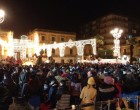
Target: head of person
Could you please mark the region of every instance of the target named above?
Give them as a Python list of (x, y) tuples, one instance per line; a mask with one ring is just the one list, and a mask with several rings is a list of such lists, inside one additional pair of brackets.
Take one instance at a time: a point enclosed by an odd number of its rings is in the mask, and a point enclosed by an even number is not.
[(88, 79), (89, 77), (93, 77), (91, 76), (93, 75), (91, 70), (90, 69), (87, 73), (87, 75)]
[(114, 83), (114, 79), (110, 76), (105, 76), (104, 79), (104, 83), (108, 84), (109, 85), (113, 85)]
[(78, 72), (77, 74), (76, 72), (72, 74), (72, 80), (71, 81), (76, 83), (77, 81), (78, 83), (79, 79)]
[(89, 78), (87, 83), (89, 83), (87, 84), (92, 86), (95, 85), (95, 81), (93, 77), (91, 77)]

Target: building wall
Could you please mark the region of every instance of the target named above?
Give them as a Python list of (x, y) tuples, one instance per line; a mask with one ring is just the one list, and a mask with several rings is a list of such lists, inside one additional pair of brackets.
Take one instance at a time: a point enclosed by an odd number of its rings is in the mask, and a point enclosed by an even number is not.
[[(77, 40), (76, 39), (76, 35), (77, 34), (68, 32), (60, 31), (49, 30), (41, 29), (37, 29), (33, 30), (33, 31), (29, 33), (28, 37), (30, 40), (34, 40), (35, 35), (37, 34), (39, 38), (39, 45), (43, 45), (57, 43), (67, 42), (71, 39), (73, 41)], [(72, 57), (72, 59), (75, 59), (76, 55), (77, 52), (76, 52), (75, 48), (72, 48), (72, 56), (70, 53), (70, 48), (67, 48), (66, 46), (65, 51), (65, 56), (64, 56), (63, 60), (67, 62), (66, 58), (67, 59), (70, 57)], [(60, 57), (60, 51), (57, 47), (56, 49), (53, 49), (52, 52), (53, 59), (56, 61), (60, 61), (59, 62), (62, 60)], [(46, 54), (47, 56), (47, 53)]]
[(13, 54), (12, 49), (13, 51), (13, 46), (12, 48), (13, 42), (13, 33), (14, 32), (10, 31), (1, 30), (0, 35), (0, 59), (6, 58), (8, 56), (12, 56)]
[[(110, 15), (107, 15), (103, 17), (102, 17), (90, 22), (84, 26), (82, 27), (81, 34), (79, 36), (87, 39), (88, 38), (93, 37), (98, 34), (104, 37), (105, 39), (105, 41), (104, 41), (106, 45), (114, 44), (113, 43), (113, 39), (114, 39), (112, 35), (110, 33), (111, 30), (117, 27), (118, 28), (120, 28), (124, 30), (124, 32), (122, 36), (125, 36), (128, 34), (128, 18), (126, 17), (121, 16), (112, 14), (108, 14)], [(123, 42), (124, 44), (123, 40), (123, 37), (121, 39), (122, 44)]]
[[(139, 38), (138, 36), (140, 35), (140, 24), (139, 20), (135, 19), (130, 17), (124, 16), (113, 14), (108, 14), (108, 15), (98, 18), (82, 26), (81, 27), (81, 28), (78, 35), (78, 39), (87, 39), (94, 38), (94, 36), (99, 35), (103, 36), (104, 38), (104, 45), (103, 47), (111, 49), (113, 49), (114, 45), (114, 41), (113, 43), (114, 38), (113, 37), (110, 33), (111, 30), (115, 28), (119, 28), (123, 30), (123, 32), (120, 39), (120, 43), (121, 55), (125, 54), (124, 53), (124, 49), (126, 51), (125, 55), (130, 55), (130, 45), (127, 40), (130, 37), (138, 37), (137, 39)], [(138, 58), (139, 55), (140, 57), (140, 42), (138, 46), (137, 42), (134, 46), (134, 56)]]
[(113, 43), (113, 39), (114, 39), (112, 35), (110, 33), (111, 30), (117, 27), (117, 28), (121, 28), (123, 31), (123, 33), (120, 39), (121, 39), (121, 44), (125, 44), (125, 39), (130, 35), (135, 36), (133, 35), (138, 36), (138, 33), (140, 33), (140, 29), (139, 27), (138, 20), (133, 20), (126, 16), (123, 16), (114, 14), (111, 14), (104, 16), (88, 23), (82, 26), (81, 27), (80, 31), (78, 35), (79, 38), (83, 39), (87, 39), (93, 37), (98, 34), (104, 37), (105, 38), (104, 43), (105, 41), (105, 45), (112, 45)]
[(0, 34), (0, 39), (4, 40), (4, 41), (8, 42), (8, 33), (11, 31), (1, 31)]
[[(21, 55), (20, 58), (26, 58), (28, 55), (28, 58), (31, 58), (35, 52), (35, 46), (39, 46), (38, 47), (44, 44), (51, 44), (55, 42), (60, 43), (61, 43), (62, 37), (63, 36), (64, 38), (62, 42), (69, 42), (69, 39), (72, 39), (74, 42), (76, 39), (76, 34), (72, 33), (63, 32), (57, 31), (47, 31), (43, 32), (43, 31), (36, 30), (32, 32), (28, 35), (28, 40), (24, 39), (13, 39), (12, 33), (11, 36), (11, 40), (8, 39), (10, 31), (6, 32), (4, 30), (4, 32), (0, 34), (0, 38), (4, 41), (9, 45), (9, 42), (13, 41), (14, 46), (13, 50), (15, 54), (14, 55), (18, 54), (18, 55)], [(65, 54), (63, 58), (60, 57), (60, 51), (57, 47), (55, 50), (55, 53), (53, 55), (54, 60), (59, 62), (63, 60), (65, 61), (63, 62), (70, 62), (72, 60), (74, 62), (76, 62), (78, 57), (80, 57), (77, 54), (77, 50), (76, 46), (70, 48), (68, 47), (65, 48)], [(137, 36), (136, 39), (136, 43), (134, 44), (134, 48), (133, 53), (134, 51), (134, 58), (135, 56), (138, 60), (140, 57), (140, 36)], [(124, 55), (124, 54), (129, 56), (130, 54), (130, 45), (125, 39), (125, 43), (121, 44), (121, 56)], [(0, 58), (6, 58), (9, 54), (8, 46), (0, 44)], [(93, 54), (93, 49), (91, 45), (86, 45), (83, 51), (84, 51), (84, 59), (90, 60), (89, 54), (90, 56), (92, 52)], [(36, 44), (35, 39), (36, 34), (38, 34), (39, 39), (38, 43), (40, 44)], [(106, 47), (111, 49), (115, 45), (107, 45), (105, 44)], [(45, 35), (45, 39), (43, 41), (41, 38), (42, 35)], [(56, 37), (55, 38), (55, 41), (52, 41), (52, 36)], [(107, 40), (109, 41), (109, 39), (104, 39)], [(3, 52), (3, 56), (2, 54)], [(19, 54), (17, 53), (21, 53)], [(46, 54), (47, 56), (47, 53)]]
[(32, 40), (33, 38), (34, 40), (34, 36), (36, 32), (39, 36), (39, 43), (41, 44), (45, 43), (43, 44), (50, 44), (56, 42), (57, 43), (64, 42), (68, 42), (69, 40), (70, 39), (74, 41), (76, 40), (76, 35), (77, 34), (68, 32), (60, 31), (49, 30), (41, 29), (37, 29), (33, 30), (33, 31), (29, 33), (28, 38)]

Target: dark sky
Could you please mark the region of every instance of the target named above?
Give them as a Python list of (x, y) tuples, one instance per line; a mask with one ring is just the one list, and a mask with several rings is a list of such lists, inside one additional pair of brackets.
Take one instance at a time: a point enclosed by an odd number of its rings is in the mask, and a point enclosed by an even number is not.
[(24, 34), (26, 35), (29, 31), (31, 31), (36, 28), (50, 29), (64, 31), (76, 32), (79, 28), (79, 26), (97, 18), (105, 15), (111, 13), (117, 13), (122, 15), (126, 15), (134, 17), (140, 19), (140, 3), (137, 2), (139, 1), (133, 0), (0, 0), (0, 9), (1, 9), (5, 10), (6, 16), (5, 15), (5, 20), (0, 26), (1, 29), (10, 30), (14, 31), (14, 37), (18, 37)]

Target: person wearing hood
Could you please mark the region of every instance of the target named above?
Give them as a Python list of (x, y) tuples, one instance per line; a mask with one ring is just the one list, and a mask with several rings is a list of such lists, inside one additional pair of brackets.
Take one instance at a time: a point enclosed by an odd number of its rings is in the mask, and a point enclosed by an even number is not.
[[(117, 88), (114, 84), (114, 79), (110, 76), (105, 76), (104, 78), (104, 82), (99, 85), (98, 90), (97, 96), (96, 100), (99, 101), (104, 101), (113, 100), (115, 98), (118, 93), (118, 89)], [(110, 107), (111, 110), (114, 110), (115, 108), (115, 103), (112, 103)], [(109, 109), (107, 108), (107, 104), (104, 104), (103, 107), (105, 110)]]
[[(91, 77), (88, 79), (87, 86), (85, 86), (82, 90), (80, 96), (81, 101), (82, 99), (81, 103), (83, 104), (88, 103), (93, 103), (95, 101), (97, 93), (97, 90), (92, 86), (95, 85), (95, 81), (93, 77)], [(92, 105), (93, 106), (84, 107), (83, 110), (94, 110), (94, 106)]]

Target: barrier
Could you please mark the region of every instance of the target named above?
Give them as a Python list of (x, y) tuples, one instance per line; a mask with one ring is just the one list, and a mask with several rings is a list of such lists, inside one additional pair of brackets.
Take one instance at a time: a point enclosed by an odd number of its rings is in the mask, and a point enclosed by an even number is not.
[[(89, 103), (77, 105), (76, 104), (74, 108), (70, 107), (65, 109), (66, 110), (81, 110), (82, 108), (94, 105), (95, 106), (96, 105), (97, 107), (98, 105), (100, 109), (98, 110), (103, 110), (103, 105), (107, 104), (105, 105), (107, 105), (107, 110), (110, 110), (110, 105), (113, 103), (119, 102), (119, 100), (122, 100), (128, 102), (132, 100), (136, 100), (137, 102), (135, 106), (137, 106), (133, 109), (132, 110), (140, 110), (139, 99), (140, 101), (140, 96), (130, 96), (128, 97), (118, 98), (111, 100), (104, 101), (100, 101), (96, 102), (95, 100), (95, 104), (93, 101), (93, 103)], [(94, 110), (96, 110), (95, 108)], [(128, 109), (130, 110), (132, 109)]]

